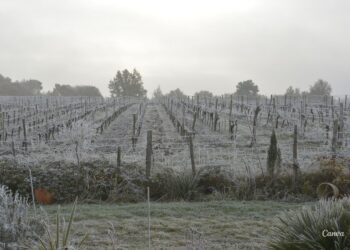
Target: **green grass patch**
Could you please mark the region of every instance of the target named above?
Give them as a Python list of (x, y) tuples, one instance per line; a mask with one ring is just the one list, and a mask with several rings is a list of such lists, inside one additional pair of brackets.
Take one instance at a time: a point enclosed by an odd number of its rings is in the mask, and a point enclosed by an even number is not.
[[(235, 249), (260, 249), (266, 247), (266, 242), (272, 235), (271, 227), (276, 215), (283, 211), (298, 209), (303, 205), (312, 203), (297, 203), (270, 201), (212, 201), (210, 202), (185, 202), (151, 203), (151, 223), (152, 245), (154, 249), (181, 249), (198, 244), (203, 244), (211, 249), (220, 249), (224, 248)], [(73, 227), (79, 236), (89, 233), (89, 237), (87, 241), (88, 249), (108, 249), (112, 244), (107, 234), (112, 222), (116, 230), (117, 245), (121, 249), (146, 249), (148, 245), (147, 236), (147, 203), (138, 203), (136, 204), (78, 204), (76, 216)], [(56, 204), (44, 207), (53, 222), (57, 208)], [(62, 205), (60, 213), (68, 218), (73, 205)]]

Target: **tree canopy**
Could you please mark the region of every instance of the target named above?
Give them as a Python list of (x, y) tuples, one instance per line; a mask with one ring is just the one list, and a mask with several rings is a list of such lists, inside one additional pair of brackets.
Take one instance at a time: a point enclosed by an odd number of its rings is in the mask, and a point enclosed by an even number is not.
[(83, 85), (77, 86), (65, 85), (55, 84), (55, 86), (51, 94), (51, 95), (56, 96), (93, 96), (100, 97), (102, 96), (99, 90), (99, 89), (94, 86)]
[(167, 95), (174, 98), (178, 98), (181, 99), (186, 97), (186, 95), (178, 88), (174, 90), (171, 90)]
[(194, 95), (196, 99), (198, 95), (199, 98), (212, 98), (214, 96), (213, 93), (209, 92), (211, 91), (202, 90), (198, 92), (197, 91)]
[(147, 93), (147, 92), (144, 88), (142, 78), (140, 73), (135, 69), (134, 69), (132, 73), (126, 69), (122, 71), (122, 72), (118, 70), (116, 76), (110, 81), (109, 86), (110, 92), (112, 96), (124, 96), (145, 97)]
[(9, 77), (5, 77), (0, 74), (0, 96), (33, 96), (40, 95), (41, 93), (42, 88), (42, 84), (40, 81), (31, 79), (29, 80), (15, 81), (14, 83)]
[(251, 80), (247, 80), (245, 81), (239, 82), (236, 86), (236, 90), (235, 95), (252, 95), (256, 96), (258, 94), (259, 90), (258, 86)]
[(154, 89), (153, 96), (152, 97), (156, 99), (161, 98), (163, 95), (162, 91), (159, 85), (155, 90)]
[(301, 92), (299, 88), (294, 88), (291, 86), (289, 86), (286, 91), (285, 95), (292, 96), (300, 96), (301, 94)]
[(309, 94), (312, 95), (331, 95), (332, 89), (331, 85), (328, 82), (321, 79), (317, 80), (311, 87), (310, 85)]

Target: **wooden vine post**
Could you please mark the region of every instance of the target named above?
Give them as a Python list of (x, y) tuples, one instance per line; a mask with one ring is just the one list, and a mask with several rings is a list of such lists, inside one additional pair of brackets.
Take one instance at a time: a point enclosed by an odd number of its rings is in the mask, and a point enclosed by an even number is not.
[(284, 97), (284, 112), (286, 110), (287, 102), (287, 94), (285, 94)]
[(334, 119), (334, 98), (332, 95), (331, 100), (331, 107), (332, 115), (332, 119)]
[(191, 163), (192, 171), (192, 175), (195, 176), (196, 174), (196, 169), (194, 155), (193, 141), (192, 134), (190, 134), (188, 138), (189, 140), (189, 147), (190, 155)]
[(195, 127), (197, 116), (197, 112), (195, 111), (193, 111), (193, 116), (192, 131), (196, 130), (195, 129)]
[(230, 108), (229, 117), (229, 121), (233, 120), (232, 119), (232, 115), (233, 101), (233, 95), (231, 95), (230, 102)]
[(333, 129), (332, 146), (332, 159), (335, 159), (337, 155), (337, 149), (338, 133), (338, 120), (334, 120)]
[(173, 115), (173, 99), (171, 99), (171, 103), (170, 110), (171, 115)]
[(299, 184), (299, 177), (300, 171), (298, 159), (298, 130), (297, 125), (294, 125), (293, 143), (293, 174), (294, 172), (293, 180), (293, 184), (295, 189), (297, 189)]
[(214, 121), (213, 128), (215, 132), (217, 129), (217, 124), (219, 119), (218, 110), (218, 98), (216, 98), (215, 109), (214, 118), (214, 120), (213, 123)]
[(347, 95), (345, 95), (345, 99), (344, 106), (345, 110), (347, 110)]
[[(305, 102), (303, 101), (301, 101), (300, 112), (300, 127), (301, 133), (303, 136), (305, 132), (304, 127), (304, 121), (306, 117), (305, 116)], [(303, 98), (304, 100), (304, 97)]]
[(342, 146), (343, 145), (343, 141), (344, 135), (343, 137), (344, 131), (344, 107), (343, 103), (340, 103), (340, 111), (339, 120), (340, 118), (339, 125), (339, 137), (338, 135), (339, 141), (339, 146)]
[(256, 145), (256, 133), (257, 123), (258, 115), (261, 110), (260, 106), (257, 106), (254, 112), (253, 126), (252, 137), (251, 144), (250, 146), (252, 147)]
[(149, 130), (147, 133), (147, 139), (146, 156), (146, 178), (149, 179), (150, 177), (151, 172), (152, 158), (152, 130)]
[(26, 153), (27, 151), (27, 139), (26, 126), (25, 119), (22, 119), (23, 128), (23, 132), (24, 138), (23, 145)]
[(14, 158), (16, 157), (16, 153), (15, 148), (14, 141), (12, 138), (11, 144), (11, 148), (12, 154)]
[(117, 167), (119, 168), (121, 165), (121, 150), (120, 146), (118, 146), (117, 151)]
[(233, 139), (233, 129), (234, 125), (232, 112), (233, 104), (233, 95), (231, 95), (230, 102), (230, 107), (229, 118), (228, 129), (229, 127), (229, 132), (231, 135), (231, 139)]
[(185, 106), (186, 105), (182, 104), (182, 114), (181, 129), (181, 135), (184, 135), (185, 127)]
[(5, 126), (5, 114), (4, 112), (0, 112), (0, 124), (2, 131), (2, 140), (5, 141), (5, 135), (6, 131)]
[(133, 149), (135, 149), (136, 141), (136, 128), (137, 114), (133, 114), (133, 128), (132, 141), (132, 145)]

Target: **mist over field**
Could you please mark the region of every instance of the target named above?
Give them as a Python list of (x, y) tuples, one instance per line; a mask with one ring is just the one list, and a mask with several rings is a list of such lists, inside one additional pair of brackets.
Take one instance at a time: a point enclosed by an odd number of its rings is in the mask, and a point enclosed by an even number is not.
[(253, 79), (259, 86), (263, 94), (282, 94), (289, 85), (305, 90), (319, 78), (325, 79), (333, 85), (335, 95), (343, 94), (345, 89), (349, 90), (350, 36), (348, 11), (350, 4), (347, 0), (333, 1), (322, 0), (302, 1), (260, 1), (256, 0), (242, 1), (146, 1), (80, 0), (76, 1), (4, 0), (0, 4), (0, 28), (2, 32), (0, 43), (0, 62), (1, 74), (8, 76), (15, 80), (34, 78), (42, 81), (45, 91), (51, 90), (55, 83), (79, 85), (92, 85), (98, 87), (104, 96), (109, 96), (107, 84), (118, 69), (135, 68), (142, 72), (146, 89), (151, 93), (159, 84), (165, 93), (179, 86), (187, 95), (193, 95), (197, 90), (206, 89), (216, 94), (233, 93), (235, 84), (242, 80)]

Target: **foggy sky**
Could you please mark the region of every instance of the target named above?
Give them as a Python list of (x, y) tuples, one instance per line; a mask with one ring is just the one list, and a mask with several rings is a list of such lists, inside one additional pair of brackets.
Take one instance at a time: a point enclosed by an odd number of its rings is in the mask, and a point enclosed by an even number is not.
[(118, 70), (135, 68), (140, 71), (149, 94), (159, 85), (164, 93), (178, 87), (189, 94), (202, 89), (210, 90), (216, 94), (234, 92), (237, 82), (250, 79), (259, 85), (260, 91), (265, 94), (273, 94), (284, 93), (289, 84), (305, 90), (320, 77), (332, 83), (334, 94), (350, 94), (350, 17), (349, 13), (350, 1), (301, 0), (211, 1), (171, 1), (63, 0), (0, 0), (0, 73), (15, 80), (34, 78), (43, 82), (45, 91), (52, 89), (55, 83), (76, 85), (89, 84), (97, 86), (104, 95), (109, 95), (108, 84)]

